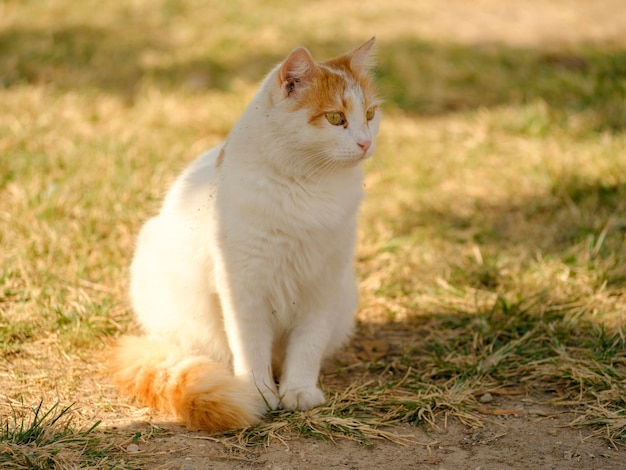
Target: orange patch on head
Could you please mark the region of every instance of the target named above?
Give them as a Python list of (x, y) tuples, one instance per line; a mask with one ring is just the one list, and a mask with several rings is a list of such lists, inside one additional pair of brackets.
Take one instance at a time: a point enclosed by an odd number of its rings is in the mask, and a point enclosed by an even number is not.
[(342, 112), (346, 114), (351, 113), (354, 103), (345, 99), (347, 89), (355, 86), (361, 89), (365, 100), (364, 104), (366, 108), (377, 99), (371, 77), (366, 71), (354, 69), (351, 65), (351, 58), (347, 56), (342, 56), (321, 63), (316, 67), (316, 71), (310, 79), (308, 85), (295, 105), (293, 110), (306, 109), (309, 113), (309, 124), (320, 127), (325, 125), (325, 114), (331, 112)]

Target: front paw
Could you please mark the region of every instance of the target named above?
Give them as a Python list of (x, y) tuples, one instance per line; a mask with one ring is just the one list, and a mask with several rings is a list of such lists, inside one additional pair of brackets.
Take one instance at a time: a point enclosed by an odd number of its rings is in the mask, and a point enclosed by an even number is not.
[(290, 409), (305, 410), (320, 405), (326, 401), (323, 391), (317, 387), (307, 387), (303, 388), (288, 389), (284, 391), (281, 390), (281, 403), (283, 408)]

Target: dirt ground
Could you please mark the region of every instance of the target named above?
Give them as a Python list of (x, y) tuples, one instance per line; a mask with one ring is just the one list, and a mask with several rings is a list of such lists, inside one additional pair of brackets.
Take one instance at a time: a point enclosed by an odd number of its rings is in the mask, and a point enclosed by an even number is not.
[(136, 422), (127, 427), (143, 434), (153, 432), (152, 438), (127, 446), (128, 464), (132, 465), (134, 457), (149, 457), (155, 468), (189, 470), (216, 469), (341, 469), (351, 470), (372, 469), (399, 469), (430, 468), (440, 470), (465, 469), (477, 470), (506, 469), (588, 469), (605, 470), (626, 468), (626, 452), (622, 449), (616, 449), (601, 437), (592, 436), (589, 429), (576, 430), (566, 425), (574, 418), (573, 413), (542, 403), (542, 399), (525, 398), (513, 399), (494, 398), (488, 409), (508, 410), (511, 414), (499, 416), (485, 416), (483, 428), (472, 429), (454, 420), (438, 423), (438, 428), (422, 429), (406, 425), (388, 430), (395, 434), (407, 438), (407, 443), (402, 445), (384, 441), (367, 446), (342, 439), (334, 443), (310, 438), (295, 438), (281, 442), (275, 442), (265, 448), (227, 446), (206, 434), (189, 432), (180, 427), (149, 418), (150, 422)]

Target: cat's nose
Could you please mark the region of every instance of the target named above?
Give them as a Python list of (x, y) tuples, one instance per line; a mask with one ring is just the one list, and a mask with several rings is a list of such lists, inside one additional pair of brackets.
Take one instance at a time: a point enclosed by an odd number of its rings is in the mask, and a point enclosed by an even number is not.
[(367, 152), (367, 151), (371, 145), (371, 140), (364, 140), (362, 141), (358, 141), (357, 144), (363, 151), (363, 152)]

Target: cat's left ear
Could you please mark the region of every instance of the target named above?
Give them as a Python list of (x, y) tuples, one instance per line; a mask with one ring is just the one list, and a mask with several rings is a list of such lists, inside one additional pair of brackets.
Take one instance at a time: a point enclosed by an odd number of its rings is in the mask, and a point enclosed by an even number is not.
[(279, 80), (283, 97), (290, 96), (300, 88), (306, 85), (307, 81), (311, 79), (315, 73), (317, 67), (311, 55), (307, 49), (303, 47), (298, 47), (287, 57), (281, 66), (279, 72)]
[(363, 70), (368, 71), (376, 66), (375, 53), (374, 47), (377, 39), (373, 37), (364, 44), (351, 51), (347, 54), (350, 59), (350, 65), (353, 70)]

